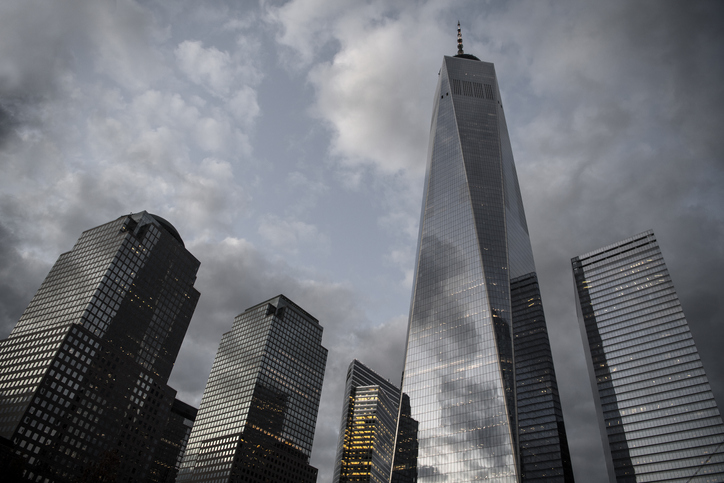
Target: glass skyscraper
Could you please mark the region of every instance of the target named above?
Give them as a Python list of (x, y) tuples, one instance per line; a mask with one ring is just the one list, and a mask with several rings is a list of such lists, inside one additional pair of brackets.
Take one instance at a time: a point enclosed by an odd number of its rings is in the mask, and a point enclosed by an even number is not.
[(181, 465), (177, 482), (246, 482), (315, 483), (318, 470), (309, 464), (328, 350), (321, 346), (323, 328), (316, 319), (283, 295), (274, 298), (250, 308), (236, 317), (231, 330), (223, 335), (220, 343)]
[(458, 55), (444, 58), (435, 95), (409, 325), (402, 391), (410, 397), (411, 418), (418, 423), (417, 479), (418, 483), (488, 481), (572, 481), (565, 431), (525, 216), (494, 66), (462, 51), (460, 37)]
[(400, 396), (400, 390), (356, 359), (350, 364), (347, 375), (342, 414), (342, 418), (333, 483), (388, 483), (392, 464)]
[(166, 384), (199, 297), (193, 286), (200, 263), (185, 249), (183, 241), (174, 227), (161, 217), (141, 211), (84, 232), (71, 251), (60, 256), (7, 339), (0, 342), (0, 436), (11, 440), (15, 451), (24, 457), (23, 475), (26, 480), (60, 482), (113, 477), (115, 481), (145, 481), (151, 475), (155, 452), (176, 393)]
[(572, 259), (577, 310), (610, 480), (620, 482), (724, 482), (724, 426), (670, 276), (653, 232), (649, 231)]

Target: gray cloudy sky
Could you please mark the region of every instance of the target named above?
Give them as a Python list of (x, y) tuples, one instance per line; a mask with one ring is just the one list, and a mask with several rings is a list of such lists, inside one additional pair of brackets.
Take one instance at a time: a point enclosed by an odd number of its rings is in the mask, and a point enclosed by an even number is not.
[(346, 366), (356, 357), (399, 384), (403, 354), (432, 103), (442, 56), (455, 54), (456, 21), (462, 19), (466, 51), (496, 65), (544, 299), (576, 478), (585, 482), (604, 482), (602, 454), (573, 302), (570, 258), (653, 227), (658, 238), (719, 402), (724, 402), (724, 370), (719, 353), (724, 342), (720, 295), (724, 280), (724, 6), (721, 2), (629, 2), (391, 0), (192, 1), (70, 1), (3, 0), (0, 11), (0, 337), (8, 334), (59, 253), (69, 250), (82, 231), (134, 211), (147, 210), (171, 220), (201, 264), (197, 286), (202, 295), (170, 382), (185, 401), (198, 405), (221, 334), (230, 328), (234, 314), (282, 292), (320, 319), (329, 356), (312, 461), (320, 470), (319, 482), (331, 480)]

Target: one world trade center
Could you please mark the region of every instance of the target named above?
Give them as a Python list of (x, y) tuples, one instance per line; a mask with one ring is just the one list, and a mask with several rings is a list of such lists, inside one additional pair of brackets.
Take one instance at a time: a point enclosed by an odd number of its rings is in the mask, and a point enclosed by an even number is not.
[(443, 482), (495, 481), (500, 482), (539, 481), (573, 481), (573, 477), (556, 380), (529, 236), (494, 65), (464, 53), (458, 25), (458, 55), (444, 57), (434, 102), (402, 387), (402, 392), (409, 396), (411, 418), (417, 422), (415, 457), (395, 461), (392, 481)]

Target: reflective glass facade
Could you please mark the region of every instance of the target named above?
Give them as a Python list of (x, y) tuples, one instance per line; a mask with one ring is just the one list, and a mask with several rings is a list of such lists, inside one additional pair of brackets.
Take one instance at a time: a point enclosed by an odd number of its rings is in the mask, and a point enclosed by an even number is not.
[[(511, 294), (511, 279), (536, 275), (532, 251), (494, 66), (468, 55), (444, 58), (435, 97), (410, 317), (402, 391), (410, 397), (410, 418), (417, 423), (417, 457), (414, 477), (421, 482), (464, 482), (481, 480), (503, 482), (529, 481), (525, 471), (531, 470), (531, 481), (565, 481), (572, 478), (570, 462), (564, 454), (565, 436), (544, 318), (524, 310), (515, 311), (511, 304), (529, 297), (527, 293)], [(526, 357), (524, 402), (517, 400), (515, 347), (517, 339), (527, 339), (519, 346)], [(533, 417), (523, 415), (526, 451), (519, 451), (518, 405), (536, 413)], [(543, 330), (531, 329), (527, 317), (533, 317)], [(531, 347), (545, 345), (548, 352), (539, 356)], [(533, 379), (546, 386), (525, 390)], [(538, 366), (529, 363), (540, 356), (549, 362)], [(546, 425), (544, 431), (531, 430), (540, 423)], [(558, 456), (553, 458), (539, 457), (539, 452)], [(540, 295), (531, 295), (540, 305)]]
[(399, 389), (357, 360), (353, 360), (348, 369), (343, 406), (341, 427), (333, 480), (334, 483), (370, 482), (381, 483), (388, 483), (392, 463), (400, 395)]
[(300, 483), (316, 481), (317, 469), (309, 465), (327, 355), (327, 351), (321, 344), (323, 329), (317, 320), (286, 297), (280, 295), (245, 311), (236, 317), (231, 330), (223, 335), (212, 368), (179, 472), (177, 482), (259, 482)]
[(84, 232), (72, 250), (61, 255), (8, 338), (0, 343), (0, 434), (12, 441), (14, 449), (24, 456), (24, 477), (31, 481), (78, 481), (81, 477), (94, 478), (115, 475), (117, 481), (145, 481), (150, 475), (156, 449), (176, 393), (166, 383), (199, 297), (193, 286), (199, 263), (185, 248), (176, 230), (162, 218), (141, 211)]
[(572, 259), (577, 309), (610, 479), (619, 482), (724, 482), (724, 427), (671, 279), (653, 232), (649, 231)]

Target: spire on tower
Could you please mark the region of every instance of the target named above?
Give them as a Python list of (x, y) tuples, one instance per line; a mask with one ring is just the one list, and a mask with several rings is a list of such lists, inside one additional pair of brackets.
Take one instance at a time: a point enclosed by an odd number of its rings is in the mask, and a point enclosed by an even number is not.
[(457, 39), (458, 49), (457, 53), (455, 57), (479, 61), (480, 59), (473, 55), (464, 53), (463, 48), (462, 36), (460, 23), (458, 20), (458, 37)]
[(461, 55), (464, 54), (461, 30), (461, 26), (459, 21), (458, 20), (457, 29), (457, 40), (458, 48), (457, 55)]

